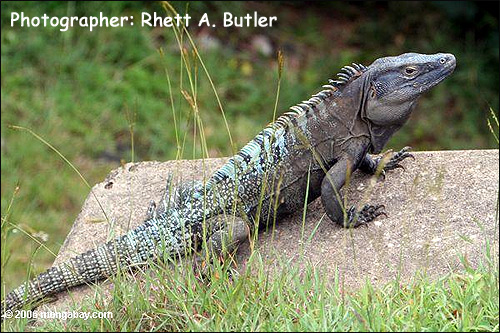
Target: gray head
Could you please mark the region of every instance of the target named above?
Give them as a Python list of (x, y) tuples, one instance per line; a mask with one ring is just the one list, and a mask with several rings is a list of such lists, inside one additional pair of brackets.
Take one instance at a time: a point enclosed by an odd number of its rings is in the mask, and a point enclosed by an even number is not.
[(406, 53), (398, 56), (380, 58), (373, 62), (362, 74), (358, 82), (362, 92), (361, 105), (360, 109), (362, 118), (367, 122), (371, 138), (371, 152), (376, 153), (381, 151), (389, 139), (406, 121), (415, 107), (418, 99), (421, 95), (442, 81), (453, 72), (456, 62), (454, 55), (447, 53), (439, 53), (431, 55), (412, 53)]
[(439, 83), (452, 73), (456, 64), (454, 55), (447, 53), (439, 53), (431, 55), (412, 53), (406, 53), (398, 56), (386, 57), (378, 59), (372, 63), (364, 74), (368, 80), (365, 84), (365, 89), (369, 89), (367, 93), (364, 113), (366, 118), (375, 125), (402, 125), (407, 119), (416, 104), (418, 97)]

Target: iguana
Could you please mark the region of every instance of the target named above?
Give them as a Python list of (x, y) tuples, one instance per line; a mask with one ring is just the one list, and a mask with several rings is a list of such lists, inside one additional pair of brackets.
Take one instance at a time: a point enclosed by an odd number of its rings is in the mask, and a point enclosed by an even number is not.
[(173, 187), (169, 178), (162, 207), (157, 209), (154, 203), (150, 206), (148, 217), (142, 225), (115, 239), (79, 255), (60, 265), (51, 268), (7, 294), (2, 304), (1, 312), (14, 309), (70, 287), (103, 279), (115, 273), (118, 267), (128, 267), (154, 259), (185, 254), (204, 244), (206, 249), (219, 253), (232, 250), (253, 231), (273, 220), (302, 209), (307, 191), (308, 203), (320, 196), (329, 219), (345, 227), (356, 227), (365, 224), (384, 213), (382, 205), (365, 205), (359, 212), (354, 206), (344, 210), (342, 197), (339, 191), (351, 173), (357, 169), (371, 174), (400, 167), (400, 162), (411, 155), (406, 148), (393, 155), (385, 165), (380, 158), (372, 158), (369, 153), (380, 153), (387, 141), (407, 120), (421, 95), (442, 81), (454, 71), (456, 60), (452, 54), (440, 53), (431, 55), (406, 53), (401, 55), (377, 59), (368, 67), (356, 64), (344, 67), (335, 80), (330, 79), (320, 92), (290, 109), (265, 128), (205, 182)]

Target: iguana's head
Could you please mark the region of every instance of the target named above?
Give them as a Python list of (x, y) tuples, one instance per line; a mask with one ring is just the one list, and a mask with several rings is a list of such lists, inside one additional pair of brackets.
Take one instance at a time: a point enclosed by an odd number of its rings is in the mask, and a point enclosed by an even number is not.
[(364, 83), (364, 103), (363, 117), (370, 123), (372, 134), (372, 144), (375, 152), (380, 150), (390, 137), (408, 118), (415, 106), (418, 98), (424, 93), (442, 81), (453, 72), (456, 62), (454, 55), (447, 53), (439, 53), (431, 55), (412, 53), (406, 53), (398, 56), (380, 58), (373, 62), (362, 75)]
[(379, 58), (368, 67), (366, 74), (369, 75), (366, 94), (365, 115), (373, 123), (379, 125), (390, 125), (396, 123), (404, 123), (419, 97), (425, 92), (439, 83), (452, 73), (456, 65), (455, 57), (451, 54), (441, 53), (430, 55), (411, 53), (406, 53), (399, 56)]

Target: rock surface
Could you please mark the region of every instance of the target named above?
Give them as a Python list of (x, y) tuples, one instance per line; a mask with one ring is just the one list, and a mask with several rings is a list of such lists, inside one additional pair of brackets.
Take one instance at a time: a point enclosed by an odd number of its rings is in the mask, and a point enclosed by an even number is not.
[[(381, 216), (367, 227), (345, 230), (330, 222), (319, 199), (308, 205), (305, 223), (300, 212), (279, 222), (276, 226), (273, 237), (271, 230), (260, 233), (256, 244), (269, 270), (278, 269), (289, 260), (303, 266), (307, 261), (321, 268), (332, 279), (338, 271), (345, 288), (356, 288), (368, 280), (377, 285), (390, 281), (399, 273), (401, 281), (409, 281), (417, 270), (426, 272), (430, 276), (440, 276), (463, 268), (458, 255), (463, 254), (471, 266), (476, 266), (483, 257), (487, 239), (498, 256), (498, 221), (497, 208), (499, 184), (499, 150), (477, 150), (473, 151), (442, 151), (414, 153), (415, 161), (410, 159), (403, 161), (406, 171), (399, 169), (388, 173), (384, 182), (356, 171), (346, 192), (348, 201), (359, 206), (366, 202), (385, 205), (388, 218)], [(204, 160), (130, 163), (111, 172), (105, 181), (94, 186), (53, 264), (58, 264), (77, 254), (89, 249), (142, 223), (151, 200), (160, 201), (168, 173), (174, 173), (174, 178), (182, 175), (183, 180), (206, 178), (228, 159), (221, 158)], [(56, 302), (44, 306), (53, 309), (65, 309), (69, 303), (77, 302), (87, 295), (93, 293), (89, 287), (83, 286), (58, 295)], [(250, 252), (249, 245), (244, 243), (238, 251), (238, 261), (243, 265)]]

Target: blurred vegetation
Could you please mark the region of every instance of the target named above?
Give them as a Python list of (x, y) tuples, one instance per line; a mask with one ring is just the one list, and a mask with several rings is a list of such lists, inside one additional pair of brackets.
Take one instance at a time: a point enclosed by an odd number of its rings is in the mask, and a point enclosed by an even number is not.
[[(141, 11), (165, 15), (160, 3), (152, 2), (1, 2), (1, 9), (1, 210), (4, 217), (17, 185), (19, 189), (10, 211), (9, 221), (43, 242), (56, 254), (89, 190), (66, 164), (43, 144), (25, 132), (8, 129), (9, 124), (28, 127), (53, 144), (82, 171), (91, 184), (101, 181), (109, 171), (124, 161), (165, 160), (176, 158), (178, 154), (169, 90), (169, 80), (181, 139), (185, 138), (181, 158), (196, 158), (202, 156), (189, 105), (180, 92), (189, 89), (178, 46), (171, 28), (140, 28), (139, 21)], [(457, 57), (457, 69), (451, 77), (423, 97), (406, 127), (392, 139), (388, 147), (398, 149), (408, 144), (418, 150), (494, 148), (499, 147), (487, 127), (489, 109), (498, 110), (499, 63), (498, 2), (355, 2), (284, 2), (177, 2), (173, 4), (181, 14), (187, 10), (193, 18), (190, 29), (221, 98), (236, 148), (240, 148), (272, 119), (278, 79), (277, 50), (283, 50), (285, 61), (278, 106), (280, 112), (313, 94), (346, 63), (359, 62), (367, 65), (378, 57), (412, 51), (424, 53), (451, 52)], [(2, 240), (9, 239), (9, 248), (2, 242), (2, 276), (8, 289), (25, 277), (31, 259), (33, 273), (39, 273), (50, 265), (54, 257), (45, 250), (36, 251), (38, 244), (9, 224), (2, 224)], [(137, 24), (121, 28), (98, 28), (91, 32), (85, 28), (74, 28), (62, 33), (58, 28), (32, 28), (10, 27), (10, 14), (13, 10), (29, 16), (94, 16), (101, 12), (107, 16), (133, 16)], [(227, 156), (233, 151), (213, 92), (202, 70), (197, 68), (196, 96), (210, 157)], [(256, 10), (261, 15), (278, 15), (278, 24), (272, 28), (222, 28), (222, 17), (225, 10), (239, 16)], [(219, 28), (198, 28), (194, 23), (206, 12)], [(134, 147), (132, 151), (129, 125), (133, 117)]]

